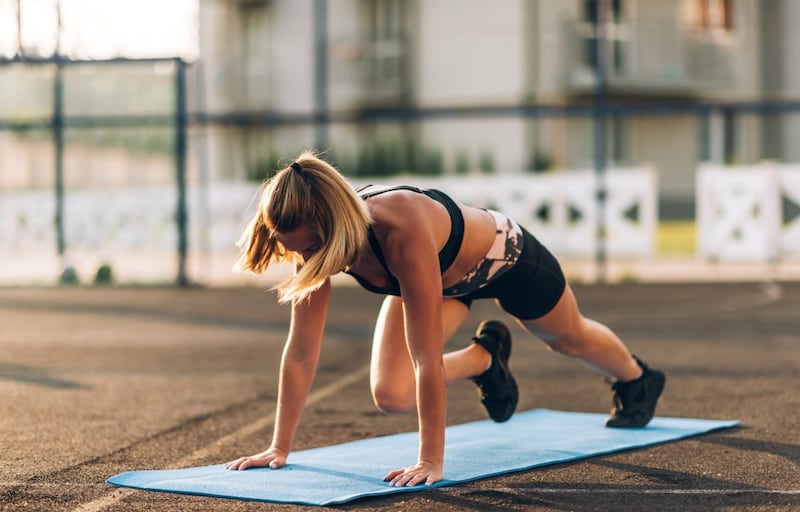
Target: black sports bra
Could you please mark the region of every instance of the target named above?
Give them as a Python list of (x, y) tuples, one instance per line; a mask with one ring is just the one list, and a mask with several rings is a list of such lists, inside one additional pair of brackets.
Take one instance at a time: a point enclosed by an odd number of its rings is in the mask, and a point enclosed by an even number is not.
[[(463, 240), (464, 232), (464, 218), (458, 205), (446, 194), (436, 189), (422, 189), (412, 186), (401, 185), (370, 192), (360, 193), (361, 198), (366, 199), (387, 192), (399, 190), (408, 190), (426, 195), (442, 204), (449, 213), (451, 221), (451, 229), (450, 234), (444, 246), (438, 254), (441, 273), (448, 269), (457, 257)], [(389, 288), (381, 288), (372, 284), (357, 274), (347, 271), (364, 288), (369, 291), (380, 294), (400, 296), (400, 287), (399, 283), (389, 270), (382, 250), (375, 235), (374, 230), (370, 227), (368, 233), (369, 242), (374, 253), (386, 272), (389, 280)]]

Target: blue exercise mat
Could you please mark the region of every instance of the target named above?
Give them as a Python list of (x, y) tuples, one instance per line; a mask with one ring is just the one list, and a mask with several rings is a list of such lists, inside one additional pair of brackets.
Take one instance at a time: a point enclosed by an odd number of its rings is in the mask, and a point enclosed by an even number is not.
[(570, 461), (672, 441), (738, 425), (739, 421), (722, 421), (682, 418), (654, 418), (647, 427), (638, 429), (611, 429), (604, 426), (607, 415), (537, 409), (516, 414), (507, 422), (499, 424), (486, 420), (447, 427), (444, 472), (446, 479), (433, 485), (408, 488), (391, 487), (381, 479), (389, 471), (416, 463), (418, 438), (415, 432), (366, 439), (291, 453), (286, 467), (276, 470), (262, 468), (239, 471), (226, 470), (223, 464), (182, 469), (133, 471), (114, 476), (107, 481), (114, 485), (139, 489), (249, 500), (324, 506), (343, 503), (364, 497), (434, 488), (552, 464)]

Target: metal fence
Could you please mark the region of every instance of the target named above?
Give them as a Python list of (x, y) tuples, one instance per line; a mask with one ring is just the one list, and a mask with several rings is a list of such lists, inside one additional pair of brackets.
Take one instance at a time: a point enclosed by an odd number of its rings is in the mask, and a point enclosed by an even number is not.
[[(62, 282), (74, 281), (76, 263), (108, 268), (117, 253), (138, 256), (143, 267), (146, 253), (161, 258), (165, 252), (176, 255), (172, 275), (178, 285), (188, 284), (186, 261), (188, 250), (186, 192), (188, 114), (187, 109), (187, 63), (179, 58), (151, 59), (74, 60), (56, 56), (51, 58), (26, 58), (0, 59), (0, 145), (0, 207), (2, 214), (0, 241), (8, 279), (16, 280), (30, 272), (30, 280), (37, 281), (37, 274), (48, 275), (57, 267)], [(167, 218), (155, 208), (156, 204), (171, 204)]]
[[(597, 97), (588, 96), (585, 102), (568, 105), (530, 104), (452, 108), (373, 107), (350, 111), (321, 111), (289, 116), (266, 110), (210, 114), (201, 108), (190, 109), (189, 89), (202, 100), (201, 84), (192, 84), (189, 64), (179, 58), (151, 59), (74, 60), (61, 58), (35, 59), (0, 59), (0, 181), (0, 259), (4, 270), (0, 282), (48, 281), (53, 274), (68, 281), (76, 270), (83, 277), (106, 265), (123, 272), (129, 281), (170, 281), (182, 286), (202, 279), (202, 271), (189, 269), (193, 257), (205, 251), (229, 250), (223, 265), (230, 268), (230, 250), (258, 185), (252, 181), (224, 185), (208, 183), (207, 162), (203, 154), (209, 130), (219, 127), (233, 128), (237, 137), (260, 135), (254, 146), (275, 146), (268, 140), (285, 129), (307, 128), (308, 139), (298, 145), (309, 146), (320, 140), (336, 139), (335, 132), (343, 126), (412, 125), (436, 120), (499, 120), (511, 118), (532, 121), (575, 119), (593, 123), (597, 128), (596, 148), (609, 146), (607, 127), (617, 121), (680, 117), (694, 120), (700, 140), (696, 160), (730, 161), (747, 134), (710, 137), (715, 124), (732, 124), (742, 117), (788, 120), (800, 115), (800, 101), (722, 102), (627, 102), (606, 97), (598, 110)], [(615, 158), (613, 154), (596, 153), (595, 168), (607, 165)], [(786, 207), (783, 223), (793, 222), (796, 211)], [(604, 265), (605, 253), (601, 247), (598, 265)], [(605, 192), (595, 197), (602, 206)], [(763, 144), (768, 157), (769, 139)], [(198, 135), (192, 147), (191, 133)]]

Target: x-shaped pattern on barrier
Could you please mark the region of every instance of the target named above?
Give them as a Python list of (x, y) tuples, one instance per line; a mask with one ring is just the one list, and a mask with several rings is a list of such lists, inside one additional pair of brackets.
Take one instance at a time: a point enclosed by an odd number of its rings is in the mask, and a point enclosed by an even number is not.
[(773, 173), (763, 172), (710, 171), (701, 175), (701, 188), (705, 199), (703, 226), (704, 235), (701, 239), (704, 251), (709, 255), (715, 257), (722, 256), (767, 259), (777, 256), (777, 238), (775, 230), (776, 210), (775, 199), (776, 185)]
[[(791, 170), (779, 170), (778, 177), (782, 204), (788, 207), (787, 203), (791, 203), (795, 208), (800, 208), (800, 170), (794, 168)], [(800, 255), (800, 214), (793, 217), (795, 218), (790, 218), (786, 224), (782, 226), (781, 235), (781, 245), (782, 253), (788, 255)]]
[(559, 174), (533, 177), (506, 177), (492, 180), (491, 186), (482, 187), (480, 196), (481, 200), (477, 205), (500, 210), (516, 220), (532, 232), (544, 243), (553, 250), (571, 254), (592, 252), (596, 244), (594, 214), (591, 184), (581, 175), (571, 176), (568, 180)]
[(15, 192), (0, 195), (0, 247), (16, 248), (30, 244), (43, 244), (52, 245), (54, 237), (54, 228), (53, 219), (55, 215), (55, 200), (52, 193), (43, 191), (13, 191)]
[[(479, 203), (485, 206), (498, 208), (517, 220), (534, 232), (544, 243), (556, 251), (574, 255), (591, 255), (597, 250), (598, 238), (597, 175), (591, 171), (584, 171), (531, 177), (511, 177), (493, 180), (491, 186), (481, 188)], [(607, 174), (605, 213), (608, 252), (615, 254), (650, 254), (653, 248), (656, 207), (655, 181), (651, 171), (644, 173), (640, 170), (620, 170)]]
[(175, 246), (176, 230), (174, 229), (175, 193), (168, 188), (156, 187), (152, 188), (77, 191), (65, 196), (65, 224), (67, 244), (72, 248), (80, 247), (88, 249), (112, 249), (169, 248)]
[(653, 251), (656, 219), (657, 194), (654, 173), (651, 169), (647, 172), (623, 170), (607, 175), (605, 211), (605, 220), (607, 227), (607, 242), (609, 252), (624, 254), (649, 254)]

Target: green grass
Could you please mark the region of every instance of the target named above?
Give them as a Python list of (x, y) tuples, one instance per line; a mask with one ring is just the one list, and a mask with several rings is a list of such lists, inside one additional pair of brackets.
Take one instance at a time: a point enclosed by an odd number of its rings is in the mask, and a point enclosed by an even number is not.
[(695, 254), (696, 248), (696, 229), (694, 221), (664, 221), (660, 222), (657, 233), (657, 254), (664, 255), (691, 255)]

